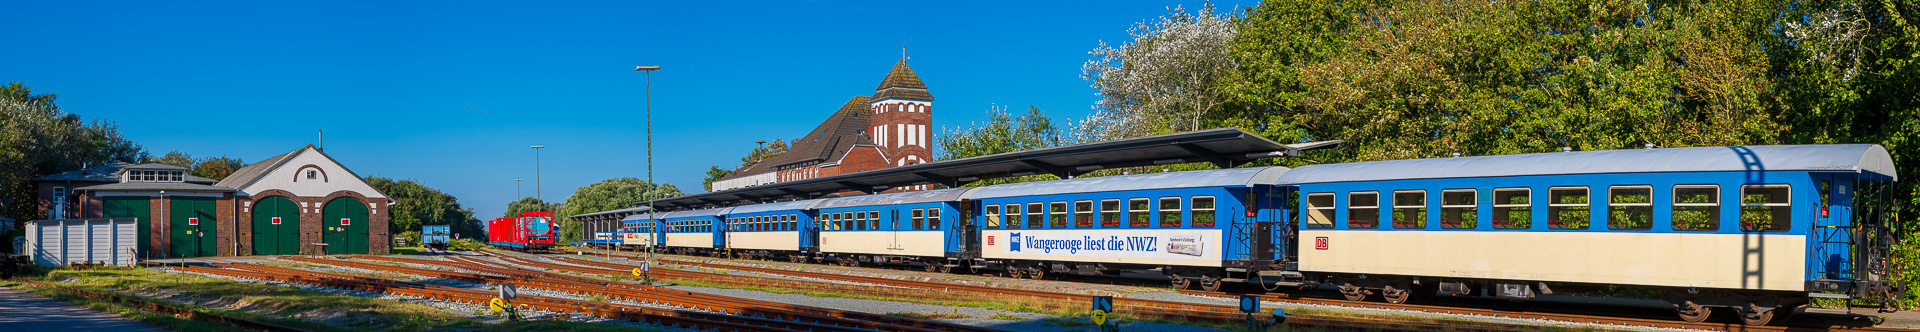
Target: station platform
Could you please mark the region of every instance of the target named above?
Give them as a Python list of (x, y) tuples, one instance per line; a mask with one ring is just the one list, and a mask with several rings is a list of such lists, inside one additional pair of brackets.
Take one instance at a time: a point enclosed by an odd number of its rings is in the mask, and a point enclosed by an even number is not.
[(115, 315), (101, 312), (67, 302), (48, 298), (7, 287), (0, 287), (0, 331), (120, 331), (143, 332), (162, 332), (167, 330)]

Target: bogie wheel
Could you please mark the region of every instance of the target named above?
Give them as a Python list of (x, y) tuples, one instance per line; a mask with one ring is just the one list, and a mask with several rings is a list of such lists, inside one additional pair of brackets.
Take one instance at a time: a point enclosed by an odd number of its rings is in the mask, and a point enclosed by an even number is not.
[(1339, 287), (1339, 289), (1345, 299), (1351, 301), (1357, 302), (1364, 301), (1367, 296), (1367, 291), (1350, 283), (1348, 283)]
[(1005, 271), (1008, 277), (1016, 279), (1024, 278), (1025, 270), (1018, 268), (1009, 268)]
[(1711, 307), (1699, 306), (1690, 301), (1678, 307), (1678, 313), (1681, 319), (1688, 322), (1692, 322), (1696, 323), (1704, 321), (1711, 316)]
[(1037, 267), (1029, 270), (1028, 274), (1032, 279), (1037, 280), (1041, 280), (1046, 277), (1047, 271), (1043, 268)]
[(1200, 280), (1200, 285), (1202, 291), (1213, 292), (1219, 291), (1224, 283), (1220, 279), (1210, 276), (1203, 276)]
[(937, 267), (938, 273), (951, 273), (952, 271), (952, 267), (947, 265), (942, 264), (944, 265), (938, 265)]
[(924, 270), (927, 272), (939, 272), (940, 266), (941, 265), (930, 262), (926, 262), (928, 263), (924, 263)]
[(1412, 288), (1410, 287), (1402, 285), (1397, 285), (1395, 286), (1386, 286), (1381, 292), (1383, 297), (1388, 303), (1397, 304), (1402, 304), (1407, 302), (1412, 296), (1412, 291), (1407, 288)]
[(1766, 325), (1771, 322), (1775, 315), (1774, 313), (1777, 309), (1764, 311), (1766, 312), (1755, 313), (1756, 309), (1750, 306), (1750, 307), (1739, 310), (1742, 322), (1751, 326), (1757, 326)]
[(1177, 290), (1188, 289), (1193, 283), (1191, 279), (1184, 277), (1176, 277), (1178, 276), (1172, 278), (1172, 287)]

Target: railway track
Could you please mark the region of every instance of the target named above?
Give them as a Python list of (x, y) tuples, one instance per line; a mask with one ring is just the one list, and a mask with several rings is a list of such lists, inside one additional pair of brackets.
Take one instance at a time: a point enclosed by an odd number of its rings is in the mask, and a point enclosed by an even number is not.
[[(1258, 294), (1264, 301), (1355, 308), (1411, 311), (1432, 313), (1559, 321), (1575, 323), (1608, 324), (1666, 328), (1694, 329), (1712, 331), (1848, 331), (1885, 332), (1910, 332), (1912, 330), (1861, 327), (1800, 325), (1752, 326), (1739, 323), (1726, 323), (1706, 322), (1694, 323), (1668, 319), (1635, 318), (1485, 307), (1467, 307), (1346, 301), (1342, 299), (1326, 299), (1283, 293)], [(872, 277), (867, 277), (745, 266), (702, 263), (686, 258), (673, 259), (685, 265), (798, 276), (823, 279), (894, 285), (918, 288), (947, 287), (973, 289), (990, 294), (1032, 294), (1058, 298), (1087, 298), (1084, 295), (945, 284)], [(1143, 302), (1141, 305), (1179, 310), (1219, 310), (1239, 316), (1235, 307), (1216, 306), (1212, 309), (1201, 309), (1206, 307), (1179, 307), (1180, 302), (1127, 299), (1116, 304)], [(1244, 293), (1179, 290), (1185, 294), (1230, 299), (1234, 299)], [(571, 258), (566, 258), (576, 261), (587, 261)], [(587, 262), (597, 264), (608, 263)]]
[[(688, 310), (674, 310), (586, 301), (540, 296), (525, 295), (517, 297), (515, 306), (549, 311), (590, 314), (602, 317), (670, 326), (728, 331), (870, 331), (874, 329), (840, 325), (844, 323), (863, 326), (871, 325), (839, 320), (831, 322), (810, 322), (798, 317), (754, 317)], [(485, 304), (496, 296), (494, 292), (352, 276), (240, 263), (215, 263), (215, 267), (181, 266), (173, 267), (184, 271), (253, 279), (305, 284), (326, 287), (372, 291), (481, 305)], [(893, 331), (936, 331), (928, 329), (894, 329)]]
[[(1072, 310), (1086, 308), (1076, 304), (1090, 303), (1090, 297), (1086, 295), (912, 281), (727, 265), (688, 263), (684, 265), (821, 279), (873, 284), (920, 290), (914, 297), (946, 295), (970, 300), (990, 299), (1027, 298), (1053, 304), (1058, 308)], [(1535, 330), (1535, 327), (1505, 324), (1470, 322), (1448, 322), (1443, 324), (1417, 318), (1381, 315), (1364, 320), (1348, 317), (1333, 319), (1297, 316), (1288, 319), (1287, 324), (1294, 327), (1315, 327), (1332, 329), (1389, 330), (1424, 330), (1445, 329), (1461, 331), (1512, 331)], [(1115, 301), (1115, 313), (1150, 319), (1219, 324), (1244, 324), (1247, 316), (1231, 306), (1139, 299)], [(544, 257), (567, 264), (547, 263), (516, 257), (529, 254), (492, 252), (498, 257), (516, 264), (585, 273), (611, 274), (636, 268), (631, 265), (597, 262), (556, 255)], [(652, 269), (657, 272), (671, 269)]]
[(246, 329), (270, 331), (305, 332), (309, 330), (283, 326), (242, 318), (223, 315), (153, 302), (141, 299), (85, 290), (52, 283), (36, 281), (22, 278), (11, 279), (41, 287), (45, 287), (85, 297), (125, 304), (149, 311), (167, 313), (192, 319), (215, 322)]

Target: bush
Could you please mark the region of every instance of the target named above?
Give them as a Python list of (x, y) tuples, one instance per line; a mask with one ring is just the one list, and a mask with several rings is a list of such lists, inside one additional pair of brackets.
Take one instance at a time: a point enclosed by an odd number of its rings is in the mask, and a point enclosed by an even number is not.
[(449, 250), (468, 250), (483, 249), (488, 247), (488, 245), (480, 241), (469, 238), (459, 238), (461, 239), (456, 239), (449, 244)]

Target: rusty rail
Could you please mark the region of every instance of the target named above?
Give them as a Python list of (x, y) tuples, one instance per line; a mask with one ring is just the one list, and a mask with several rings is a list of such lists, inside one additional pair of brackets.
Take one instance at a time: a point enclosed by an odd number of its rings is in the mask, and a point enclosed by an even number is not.
[(295, 331), (304, 332), (309, 330), (283, 326), (242, 318), (223, 315), (168, 305), (140, 299), (79, 289), (56, 284), (19, 278), (15, 280), (41, 287), (45, 287), (81, 296), (130, 305), (146, 310), (166, 313), (230, 325), (238, 327), (268, 331)]

